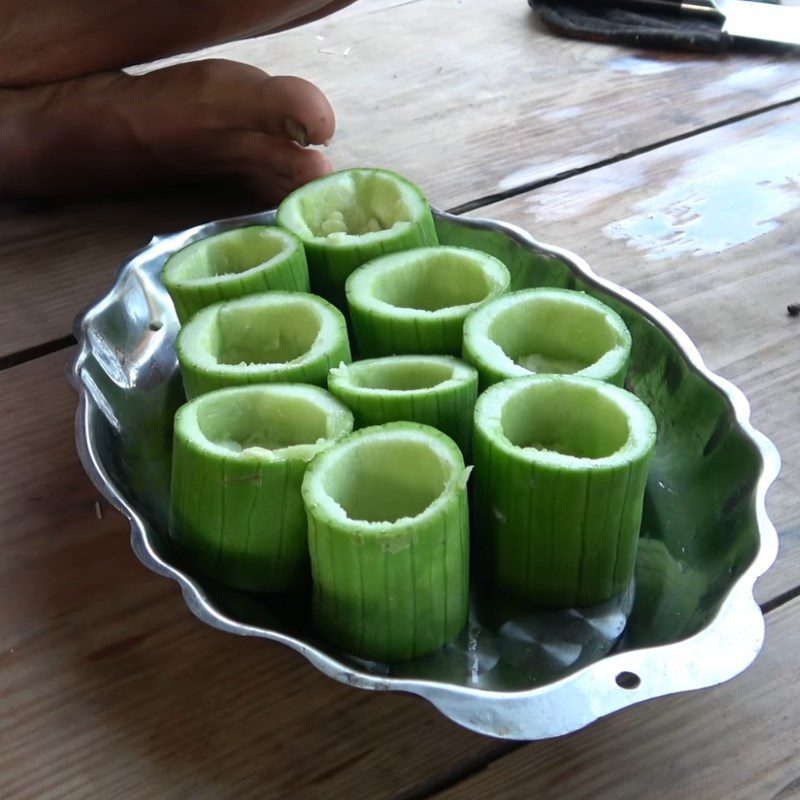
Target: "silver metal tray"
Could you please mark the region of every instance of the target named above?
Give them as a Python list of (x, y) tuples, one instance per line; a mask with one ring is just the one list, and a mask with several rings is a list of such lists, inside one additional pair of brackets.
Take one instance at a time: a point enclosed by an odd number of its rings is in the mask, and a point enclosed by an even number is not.
[(752, 594), (754, 580), (774, 562), (778, 540), (764, 508), (764, 496), (780, 465), (775, 447), (749, 424), (748, 402), (738, 389), (709, 371), (687, 336), (661, 312), (632, 293), (596, 276), (583, 260), (561, 248), (544, 245), (516, 227), (495, 221), (458, 217), (434, 211), (441, 242), (478, 248), (498, 257), (510, 267), (514, 288), (543, 285), (582, 289), (603, 299), (622, 314), (633, 334), (634, 346), (629, 385), (651, 408), (659, 423), (659, 440), (647, 491), (635, 581), (626, 595), (597, 608), (547, 613), (503, 602), (487, 593), (478, 575), (473, 579), (470, 623), (459, 639), (431, 657), (394, 665), (362, 661), (339, 652), (315, 634), (305, 596), (290, 602), (229, 590), (187, 570), (166, 535), (172, 417), (183, 398), (174, 345), (179, 323), (158, 275), (166, 257), (191, 241), (244, 224), (273, 224), (274, 212), (208, 223), (170, 236), (158, 237), (126, 262), (109, 292), (75, 321), (79, 349), (71, 375), (80, 399), (76, 422), (77, 449), (87, 473), (103, 495), (131, 521), (133, 550), (146, 567), (179, 583), (189, 609), (207, 624), (233, 633), (275, 640), (294, 648), (325, 674), (355, 687), (420, 694), (455, 722), (480, 733), (511, 739), (539, 739), (566, 734), (624, 707), (653, 697), (715, 685), (734, 676), (752, 663), (763, 641), (764, 621)]

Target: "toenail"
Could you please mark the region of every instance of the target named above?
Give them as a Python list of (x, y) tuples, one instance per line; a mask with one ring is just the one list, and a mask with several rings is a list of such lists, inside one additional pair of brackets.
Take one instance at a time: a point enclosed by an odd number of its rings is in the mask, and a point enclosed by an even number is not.
[(305, 128), (292, 118), (287, 118), (285, 126), (287, 133), (292, 140), (305, 147), (309, 144), (309, 137)]

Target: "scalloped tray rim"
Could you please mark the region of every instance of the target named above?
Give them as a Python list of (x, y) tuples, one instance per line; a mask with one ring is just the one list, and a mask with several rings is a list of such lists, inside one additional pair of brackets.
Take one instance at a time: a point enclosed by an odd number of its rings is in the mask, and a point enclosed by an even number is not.
[[(179, 248), (192, 239), (244, 224), (273, 224), (274, 210), (209, 222), (171, 235), (157, 236), (123, 263), (110, 290), (75, 319), (74, 331), (79, 347), (68, 377), (79, 395), (75, 430), (77, 451), (84, 468), (101, 495), (131, 521), (131, 547), (140, 561), (152, 571), (178, 582), (189, 610), (203, 622), (227, 632), (264, 638), (288, 645), (329, 677), (359, 688), (412, 693), (427, 699), (449, 718), (476, 732), (507, 739), (535, 740), (559, 736), (579, 729), (604, 716), (647, 699), (708, 687), (730, 679), (748, 667), (760, 651), (764, 635), (764, 618), (753, 596), (754, 581), (768, 569), (777, 556), (778, 537), (765, 509), (765, 495), (780, 469), (780, 457), (773, 443), (750, 425), (750, 407), (742, 391), (708, 369), (690, 338), (665, 314), (634, 293), (596, 275), (585, 260), (563, 248), (542, 243), (516, 225), (490, 219), (458, 216), (433, 208), (435, 217), (455, 224), (501, 232), (522, 246), (561, 260), (576, 276), (620, 299), (646, 317), (676, 345), (694, 371), (718, 390), (731, 408), (737, 425), (760, 452), (762, 464), (755, 490), (755, 510), (761, 545), (752, 563), (731, 588), (716, 615), (694, 636), (671, 644), (619, 653), (597, 661), (559, 680), (528, 690), (505, 692), (472, 688), (422, 680), (379, 677), (350, 667), (305, 642), (279, 632), (242, 624), (215, 609), (196, 580), (161, 559), (148, 539), (146, 524), (109, 479), (87, 430), (92, 403), (98, 403), (82, 377), (82, 367), (91, 350), (87, 331), (94, 316), (119, 296), (123, 274), (138, 264)], [(622, 688), (615, 680), (621, 672), (632, 672), (641, 679), (636, 688)]]

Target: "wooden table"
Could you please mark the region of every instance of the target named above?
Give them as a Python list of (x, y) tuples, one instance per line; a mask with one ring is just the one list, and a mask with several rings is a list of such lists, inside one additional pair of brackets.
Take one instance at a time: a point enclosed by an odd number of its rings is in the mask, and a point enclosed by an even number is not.
[(786, 304), (800, 301), (800, 60), (796, 55), (741, 53), (719, 57), (640, 51), (557, 38), (538, 27), (524, 0), (364, 0), (342, 14), (299, 30), (218, 48), (214, 53), (313, 79), (330, 94), (339, 115), (339, 131), (331, 152), (338, 166), (379, 164), (404, 173), (424, 187), (433, 205), (514, 222), (587, 258), (597, 271), (643, 295), (669, 313), (693, 338), (713, 369), (737, 383), (752, 400), (754, 423), (777, 443), (785, 464), (767, 504), (782, 539), (779, 561), (756, 586), (768, 626), (765, 648), (753, 668), (724, 686), (636, 706), (561, 740), (527, 744), (490, 740), (460, 729), (418, 698), (353, 690), (323, 677), (293, 652), (276, 645), (224, 635), (198, 623), (185, 608), (176, 585), (141, 568), (128, 548), (128, 524), (101, 500), (77, 463), (73, 441), (74, 395), (63, 375), (73, 353), (70, 325), (79, 309), (105, 291), (122, 257), (158, 233), (256, 207), (242, 198), (165, 196), (98, 203), (0, 208), (2, 477), (0, 495), (0, 798), (96, 798), (404, 798), (615, 798), (790, 800), (800, 796), (800, 404), (799, 320), (787, 316)]

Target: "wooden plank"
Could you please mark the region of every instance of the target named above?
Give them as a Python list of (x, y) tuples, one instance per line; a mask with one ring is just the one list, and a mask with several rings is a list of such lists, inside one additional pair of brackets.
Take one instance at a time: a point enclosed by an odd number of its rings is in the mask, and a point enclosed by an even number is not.
[(791, 54), (736, 54), (724, 57), (629, 49), (555, 36), (540, 25), (526, 3), (515, 0), (471, 0), (414, 0), (370, 13), (359, 13), (359, 2), (343, 15), (334, 15), (305, 27), (272, 36), (227, 44), (162, 62), (158, 65), (207, 57), (222, 57), (249, 63), (276, 74), (296, 73), (318, 84), (331, 97), (340, 126), (329, 152), (339, 166), (382, 165), (405, 174), (424, 188), (432, 203), (444, 208), (576, 169), (776, 103), (800, 97), (800, 64)]
[(502, 745), (457, 728), (424, 702), (415, 698), (358, 691), (329, 680), (285, 647), (223, 634), (198, 623), (186, 609), (175, 584), (152, 574), (137, 562), (128, 545), (128, 524), (100, 499), (77, 463), (71, 428), (75, 399), (63, 376), (68, 350), (4, 371), (0, 377), (0, 436), (4, 443), (0, 492), (0, 796), (6, 800), (35, 800), (100, 798), (173, 800), (236, 798), (376, 798), (411, 791), (463, 763), (498, 755)]
[(642, 800), (672, 800), (690, 798), (717, 800), (793, 800), (800, 795), (800, 743), (797, 732), (800, 721), (800, 660), (800, 600), (795, 600), (768, 615), (766, 645), (754, 666), (731, 682), (709, 690), (658, 700), (623, 711), (571, 736), (528, 745), (495, 762), (475, 776), (435, 796), (437, 800), (519, 800), (530, 798), (541, 800)]
[[(194, 57), (221, 56), (256, 64), (274, 73), (295, 73), (315, 81), (329, 94), (338, 112), (339, 130), (330, 151), (338, 167), (372, 164), (390, 167), (417, 180), (435, 205), (449, 207), (573, 170), (776, 103), (800, 97), (800, 63), (790, 55), (736, 54), (720, 57), (638, 51), (556, 37), (542, 31), (522, 0), (433, 0), (392, 3), (375, 1), (293, 31), (213, 48)], [(0, 262), (4, 267), (4, 290), (0, 306), (0, 357), (65, 336), (76, 312), (107, 288), (115, 267), (130, 250), (144, 245), (152, 234), (259, 207), (243, 198), (161, 196), (74, 205), (0, 209)]]
[(757, 584), (758, 600), (768, 600), (800, 585), (800, 405), (796, 399), (800, 366), (797, 355), (800, 320), (787, 316), (787, 304), (800, 301), (797, 242), (800, 238), (800, 150), (789, 145), (800, 137), (800, 119), (792, 108), (767, 113), (479, 210), (481, 215), (514, 222), (543, 240), (559, 244), (584, 256), (598, 273), (634, 290), (666, 311), (692, 337), (711, 368), (735, 382), (749, 396), (754, 424), (776, 442), (784, 460), (781, 475), (768, 496), (768, 510), (780, 533), (781, 559)]

